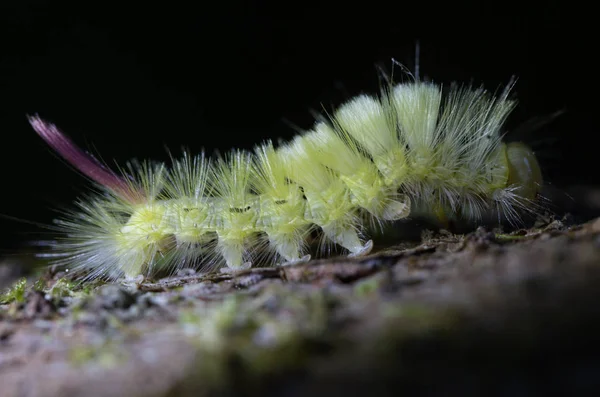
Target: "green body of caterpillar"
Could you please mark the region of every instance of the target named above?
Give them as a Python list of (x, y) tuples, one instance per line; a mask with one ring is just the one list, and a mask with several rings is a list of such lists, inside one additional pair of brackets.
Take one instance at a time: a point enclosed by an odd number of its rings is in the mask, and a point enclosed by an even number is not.
[(137, 177), (124, 188), (120, 182), (102, 182), (111, 195), (79, 201), (79, 210), (58, 224), (68, 236), (57, 248), (62, 252), (64, 264), (89, 273), (87, 277), (133, 275), (152, 272), (155, 267), (212, 266), (221, 263), (229, 269), (240, 269), (251, 265), (291, 263), (308, 260), (306, 242), (308, 234), (314, 230), (320, 231), (324, 242), (339, 245), (353, 255), (362, 255), (371, 251), (372, 243), (363, 237), (363, 226), (369, 218), (381, 222), (403, 219), (418, 209), (442, 220), (455, 216), (476, 219), (491, 211), (499, 211), (516, 220), (518, 209), (529, 209), (543, 182), (536, 158), (526, 145), (501, 142), (501, 126), (515, 104), (504, 95), (495, 97), (480, 89), (453, 88), (446, 97), (435, 84), (415, 82), (392, 86), (379, 98), (362, 95), (351, 100), (337, 110), (330, 121), (317, 123), (312, 130), (277, 148), (268, 142), (257, 147), (253, 153), (237, 151), (215, 161), (187, 155), (170, 166), (138, 167)]

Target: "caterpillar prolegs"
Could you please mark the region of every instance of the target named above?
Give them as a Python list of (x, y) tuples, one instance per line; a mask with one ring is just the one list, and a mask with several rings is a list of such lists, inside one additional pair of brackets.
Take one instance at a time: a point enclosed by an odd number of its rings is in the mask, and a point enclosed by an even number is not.
[(256, 266), (296, 263), (309, 260), (307, 237), (319, 233), (322, 245), (340, 246), (351, 256), (366, 255), (374, 244), (364, 236), (366, 225), (398, 220), (421, 211), (442, 220), (455, 217), (476, 220), (493, 212), (516, 222), (523, 211), (532, 211), (542, 183), (542, 176), (536, 157), (525, 144), (502, 142), (503, 124), (515, 105), (507, 89), (498, 96), (480, 88), (452, 86), (446, 93), (438, 84), (418, 81), (387, 85), (378, 96), (360, 95), (340, 106), (330, 117), (317, 121), (312, 129), (295, 137), (291, 142), (275, 145), (269, 141), (256, 146), (254, 151), (232, 150), (227, 155), (211, 159), (203, 153), (196, 155), (185, 153), (169, 165), (151, 162), (131, 163), (119, 173), (111, 170), (80, 149), (53, 125), (36, 116), (30, 117), (32, 127), (60, 155), (98, 185), (101, 191), (76, 200), (76, 208), (54, 222), (61, 238), (54, 245), (56, 262), (89, 278), (148, 275), (158, 270), (175, 270), (186, 267), (210, 271), (220, 267), (233, 270)]

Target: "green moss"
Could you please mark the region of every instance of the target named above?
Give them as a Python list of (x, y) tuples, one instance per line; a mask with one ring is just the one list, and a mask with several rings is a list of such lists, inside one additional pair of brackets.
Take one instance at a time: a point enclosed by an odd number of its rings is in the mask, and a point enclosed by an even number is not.
[(522, 235), (502, 234), (495, 234), (495, 239), (500, 242), (503, 242), (518, 241), (523, 239), (527, 236)]
[(21, 279), (17, 280), (14, 285), (0, 296), (0, 304), (7, 304), (15, 301), (20, 303), (25, 301), (25, 294), (27, 283), (26, 277)]
[(180, 323), (199, 353), (198, 371), (204, 375), (210, 374), (209, 383), (214, 386), (228, 381), (231, 371), (230, 364), (234, 362), (241, 366), (248, 382), (279, 372), (291, 371), (303, 366), (311, 353), (316, 341), (322, 338), (330, 320), (330, 301), (326, 293), (321, 290), (307, 291), (291, 291), (280, 286), (273, 286), (264, 290), (256, 297), (237, 295), (230, 296), (221, 302), (215, 302), (182, 312), (179, 318)]
[(91, 295), (93, 291), (97, 288), (106, 284), (107, 283), (99, 279), (83, 282), (72, 282), (73, 290), (83, 295)]
[(48, 294), (50, 295), (52, 299), (58, 299), (72, 296), (76, 293), (74, 291), (76, 284), (63, 278), (58, 280), (51, 288), (47, 290)]
[(33, 285), (33, 289), (36, 291), (45, 291), (46, 287), (46, 282), (43, 277), (41, 277), (36, 280)]
[(444, 313), (444, 311), (429, 305), (417, 303), (406, 303), (400, 304), (395, 302), (382, 305), (382, 313), (384, 318), (389, 319), (401, 319), (411, 323), (436, 323), (441, 313)]
[(377, 294), (378, 290), (379, 291), (384, 280), (381, 274), (378, 274), (356, 282), (353, 288), (354, 293), (357, 297), (362, 298), (369, 297)]
[(73, 347), (69, 352), (69, 359), (72, 364), (76, 366), (81, 366), (89, 364), (96, 364), (104, 368), (113, 368), (123, 363), (127, 358), (121, 349), (117, 349), (117, 347), (108, 341), (100, 345), (85, 345)]

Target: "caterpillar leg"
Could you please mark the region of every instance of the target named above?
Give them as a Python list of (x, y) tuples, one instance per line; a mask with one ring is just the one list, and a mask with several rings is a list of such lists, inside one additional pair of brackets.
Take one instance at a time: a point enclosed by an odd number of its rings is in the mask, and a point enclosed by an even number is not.
[(444, 206), (438, 204), (434, 208), (433, 213), (438, 223), (441, 227), (445, 229), (449, 229), (450, 225), (450, 221), (447, 215), (447, 209), (443, 207)]
[(251, 262), (244, 262), (243, 259), (244, 253), (246, 249), (243, 239), (219, 238), (217, 245), (217, 247), (220, 253), (225, 260), (227, 268), (221, 268), (221, 272), (227, 272), (247, 269), (251, 267)]
[(307, 262), (311, 259), (311, 255), (307, 255), (301, 256), (303, 236), (297, 233), (271, 233), (269, 236), (269, 241), (271, 245), (280, 256), (284, 258), (285, 262), (281, 263), (281, 266)]
[(373, 241), (369, 239), (364, 245), (361, 250), (357, 251), (358, 252), (353, 252), (348, 255), (348, 257), (359, 257), (368, 255), (372, 250), (373, 248)]
[(224, 267), (219, 269), (221, 273), (234, 273), (242, 270), (246, 270), (251, 268), (253, 263), (249, 262), (245, 262), (240, 266), (234, 268), (230, 267)]
[(349, 256), (354, 257), (367, 255), (373, 249), (373, 242), (370, 240), (364, 244), (362, 242), (354, 228), (334, 222), (332, 222), (322, 227), (324, 234), (331, 240), (341, 246), (349, 250), (350, 252)]
[(125, 277), (123, 281), (124, 284), (128, 285), (135, 285), (142, 284), (146, 278), (147, 277), (143, 274), (138, 274), (137, 276), (125, 275)]
[(405, 218), (410, 214), (411, 209), (410, 200), (407, 196), (403, 195), (400, 200), (391, 200), (384, 205), (381, 212), (381, 216), (383, 219), (393, 221)]
[(287, 260), (287, 261), (280, 264), (280, 266), (287, 266), (294, 265), (296, 264), (309, 262), (311, 259), (312, 258), (310, 254), (308, 254), (296, 259)]

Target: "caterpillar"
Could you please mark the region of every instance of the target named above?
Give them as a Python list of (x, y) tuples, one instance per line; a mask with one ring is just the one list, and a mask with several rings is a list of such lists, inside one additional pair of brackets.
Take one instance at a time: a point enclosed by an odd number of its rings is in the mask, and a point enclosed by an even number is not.
[(31, 126), (60, 156), (95, 183), (95, 191), (77, 199), (74, 209), (66, 211), (54, 224), (59, 236), (54, 245), (53, 260), (88, 279), (148, 276), (160, 270), (171, 272), (186, 267), (207, 271), (233, 271), (254, 266), (286, 265), (310, 260), (308, 238), (317, 234), (320, 250), (342, 249), (350, 256), (363, 256), (371, 251), (373, 243), (366, 235), (369, 225), (376, 227), (422, 212), (442, 221), (455, 218), (475, 221), (491, 213), (517, 223), (522, 212), (534, 211), (543, 180), (536, 156), (525, 143), (503, 143), (503, 124), (517, 102), (509, 96), (511, 84), (500, 95), (481, 88), (453, 84), (448, 90), (435, 83), (414, 79), (407, 82), (386, 84), (377, 96), (363, 94), (350, 99), (331, 114), (316, 120), (313, 128), (284, 143), (263, 142), (250, 151), (233, 149), (224, 156), (210, 157), (203, 152), (197, 155), (184, 151), (180, 158), (171, 157), (171, 164), (131, 161), (117, 173), (78, 147), (54, 125), (35, 115), (29, 117)]

